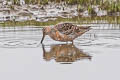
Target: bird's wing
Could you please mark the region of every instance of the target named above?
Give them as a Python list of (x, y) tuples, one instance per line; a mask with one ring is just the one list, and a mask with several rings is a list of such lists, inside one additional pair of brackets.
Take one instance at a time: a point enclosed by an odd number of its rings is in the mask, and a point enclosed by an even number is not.
[(64, 24), (59, 24), (54, 27), (62, 34), (69, 35), (76, 33), (75, 32), (75, 28), (77, 28), (77, 26), (72, 24), (73, 23), (62, 23)]
[(54, 27), (58, 30), (56, 31), (59, 31), (61, 34), (69, 36), (71, 38), (75, 38), (81, 35), (86, 32), (90, 29), (90, 26), (86, 26), (86, 27), (74, 25), (71, 23), (62, 23), (64, 24), (59, 24)]

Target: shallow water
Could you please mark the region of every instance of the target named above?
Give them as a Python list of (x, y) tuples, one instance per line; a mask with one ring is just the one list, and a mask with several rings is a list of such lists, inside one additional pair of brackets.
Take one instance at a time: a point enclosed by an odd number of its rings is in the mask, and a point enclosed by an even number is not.
[(41, 45), (40, 42), (42, 35), (42, 33), (41, 28), (25, 27), (8, 27), (0, 28), (0, 76), (0, 80), (74, 80), (104, 80), (120, 80), (119, 73), (120, 75), (120, 68), (119, 70), (120, 64), (119, 62), (120, 58), (120, 29), (120, 25), (118, 24), (91, 24), (92, 28), (90, 31), (78, 38), (74, 40), (74, 46), (70, 43), (67, 44), (63, 42), (60, 42), (54, 41), (47, 36), (46, 37), (44, 41), (44, 45)]

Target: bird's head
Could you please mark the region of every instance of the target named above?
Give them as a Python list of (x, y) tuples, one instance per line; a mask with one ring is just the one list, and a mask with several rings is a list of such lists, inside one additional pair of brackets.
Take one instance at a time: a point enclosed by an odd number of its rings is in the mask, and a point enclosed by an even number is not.
[(50, 27), (44, 27), (42, 30), (43, 34), (41, 42), (42, 43), (46, 34), (47, 35), (50, 33), (51, 29)]
[(44, 29), (42, 30), (44, 35), (48, 35), (51, 30), (51, 28), (49, 27), (44, 27), (46, 28), (42, 28)]

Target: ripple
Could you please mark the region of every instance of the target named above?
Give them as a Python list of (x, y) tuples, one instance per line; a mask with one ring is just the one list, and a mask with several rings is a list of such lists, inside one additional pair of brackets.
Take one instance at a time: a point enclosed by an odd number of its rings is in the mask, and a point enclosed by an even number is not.
[(0, 47), (3, 47), (12, 48), (15, 47), (13, 48), (22, 47), (34, 47), (38, 45), (38, 41), (34, 40), (30, 40), (18, 39), (16, 40), (13, 39), (9, 40), (4, 40), (0, 41)]
[(112, 45), (108, 45), (105, 47), (110, 48), (120, 48), (120, 45), (116, 44)]
[[(17, 31), (15, 31), (12, 29), (14, 31), (9, 31), (9, 30), (8, 28), (6, 32), (1, 32), (0, 37), (0, 47), (9, 47), (7, 48), (15, 47), (13, 48), (18, 47), (34, 47), (38, 46), (38, 45), (40, 42), (42, 36), (42, 32), (41, 29), (37, 30), (36, 28), (30, 28), (26, 27), (28, 28), (20, 28), (20, 31), (18, 27), (17, 29), (16, 27)], [(105, 30), (107, 29), (103, 30), (95, 29), (94, 31), (94, 29), (90, 31), (74, 40), (74, 44), (77, 46), (82, 46), (86, 47), (89, 46), (94, 47), (95, 45), (96, 49), (98, 47), (113, 48), (119, 48), (120, 34), (120, 30)], [(66, 42), (60, 42), (52, 40), (50, 37), (46, 36), (46, 39), (45, 37), (44, 43), (48, 45), (49, 46), (55, 44), (66, 44)]]

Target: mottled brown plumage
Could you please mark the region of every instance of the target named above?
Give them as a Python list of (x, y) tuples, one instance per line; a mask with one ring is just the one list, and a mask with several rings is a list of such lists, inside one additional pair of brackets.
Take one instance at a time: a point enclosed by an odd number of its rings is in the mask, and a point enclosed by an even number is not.
[(90, 26), (85, 27), (81, 26), (74, 25), (71, 23), (61, 23), (63, 24), (58, 24), (53, 27), (47, 27), (43, 28), (43, 36), (41, 42), (42, 43), (44, 39), (45, 35), (49, 35), (53, 40), (65, 42), (69, 41), (73, 42), (73, 40), (79, 36), (80, 36), (86, 32), (90, 30)]

